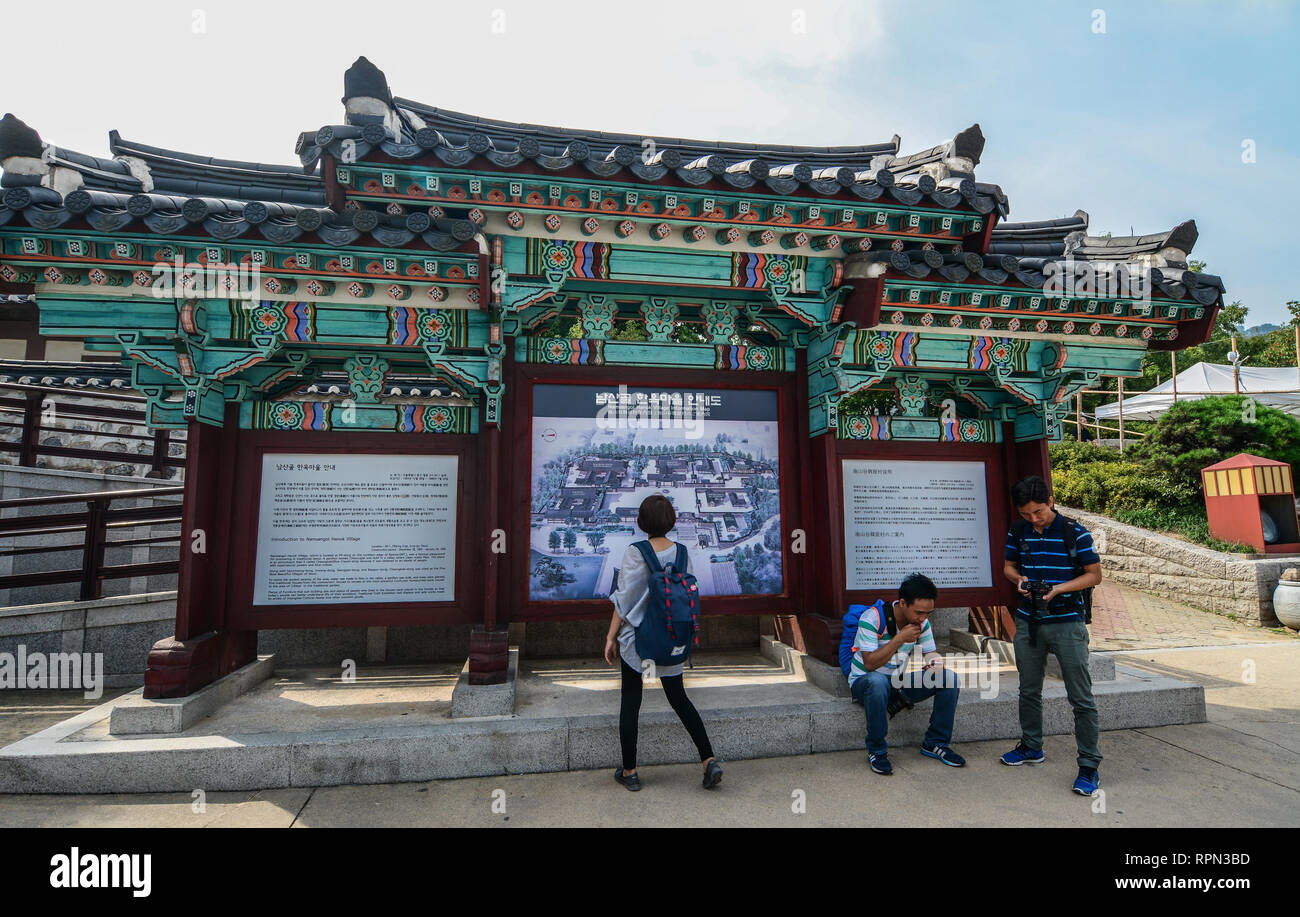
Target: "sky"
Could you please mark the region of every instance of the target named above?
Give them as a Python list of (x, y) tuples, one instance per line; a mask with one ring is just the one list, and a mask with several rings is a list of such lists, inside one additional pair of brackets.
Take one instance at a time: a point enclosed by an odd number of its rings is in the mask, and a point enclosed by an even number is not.
[(978, 121), (988, 141), (976, 177), (1000, 185), (1009, 197), (1013, 222), (1090, 213), (1092, 234), (1156, 233), (1194, 217), (1201, 235), (1192, 256), (1225, 279), (1227, 296), (1250, 307), (1246, 325), (1284, 321), (1300, 287), (1284, 270), (1296, 246), (1283, 216), (1300, 211), (1299, 2), (1137, 2), (1002, 2), (758, 0), (739, 2), (504, 0), (441, 2), (174, 2), (73, 3), (7, 5), (0, 63), (0, 111), (12, 111), (57, 146), (105, 156), (110, 128), (130, 140), (223, 158), (293, 164), (297, 133), (342, 121), (342, 73), (361, 54), (385, 71), (393, 94), (443, 108), (509, 120), (648, 135), (811, 145), (873, 144), (901, 134), (903, 153), (929, 148)]

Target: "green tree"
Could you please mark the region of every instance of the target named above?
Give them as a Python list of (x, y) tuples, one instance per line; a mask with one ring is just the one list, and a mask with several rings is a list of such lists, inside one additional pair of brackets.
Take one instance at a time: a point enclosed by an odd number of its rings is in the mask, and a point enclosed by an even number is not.
[(1239, 301), (1235, 301), (1222, 307), (1217, 315), (1211, 337), (1221, 339), (1230, 339), (1233, 334), (1239, 335), (1243, 333), (1248, 312), (1248, 308)]
[(543, 556), (536, 563), (531, 573), (538, 578), (540, 586), (545, 590), (552, 591), (576, 581), (576, 577), (566, 569), (564, 565), (552, 558)]
[(671, 340), (680, 343), (708, 343), (708, 337), (694, 325), (686, 322), (678, 322), (670, 336)]
[(1200, 469), (1243, 452), (1294, 464), (1300, 463), (1300, 420), (1276, 409), (1254, 402), (1249, 397), (1232, 395), (1211, 397), (1172, 405), (1150, 431), (1148, 436), (1134, 447), (1129, 457), (1140, 460), (1150, 472), (1165, 476), (1182, 493), (1201, 494)]
[(558, 531), (553, 529), (550, 533), (548, 541), (551, 552), (558, 552), (561, 547), (561, 537)]
[(637, 319), (630, 318), (617, 322), (609, 337), (611, 340), (628, 341), (647, 341), (648, 337), (643, 322)]

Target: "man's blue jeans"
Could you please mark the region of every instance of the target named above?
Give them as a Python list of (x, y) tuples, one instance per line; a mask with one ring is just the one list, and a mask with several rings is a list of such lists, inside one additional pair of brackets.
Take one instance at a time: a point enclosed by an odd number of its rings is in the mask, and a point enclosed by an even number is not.
[[(950, 743), (959, 693), (956, 674), (950, 670), (942, 669), (942, 685), (897, 688), (909, 702), (915, 704), (931, 697), (935, 698), (928, 729), (924, 738), (924, 747), (946, 746)], [(883, 754), (887, 752), (886, 738), (889, 721), (887, 706), (892, 686), (890, 676), (876, 671), (866, 673), (853, 683), (851, 690), (852, 696), (864, 704), (866, 723), (866, 749), (871, 754)]]

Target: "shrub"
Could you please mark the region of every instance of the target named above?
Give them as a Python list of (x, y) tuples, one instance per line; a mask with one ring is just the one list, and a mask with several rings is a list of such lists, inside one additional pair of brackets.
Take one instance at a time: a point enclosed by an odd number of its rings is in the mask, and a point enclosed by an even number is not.
[(1250, 415), (1245, 396), (1232, 395), (1211, 397), (1172, 405), (1148, 435), (1133, 448), (1131, 457), (1140, 460), (1154, 472), (1165, 476), (1181, 489), (1189, 488), (1199, 496), (1201, 492), (1200, 470), (1204, 467), (1243, 452), (1293, 464), (1300, 463), (1300, 420), (1276, 409), (1258, 403), (1254, 404), (1254, 421), (1247, 419)]
[(1168, 475), (1155, 472), (1144, 464), (1130, 461), (1097, 461), (1062, 469), (1053, 468), (1053, 489), (1055, 498), (1066, 505), (1109, 515), (1117, 511), (1165, 510), (1196, 507), (1199, 499), (1199, 488), (1194, 489), (1171, 479)]
[(1049, 448), (1050, 463), (1054, 474), (1060, 471), (1067, 471), (1078, 466), (1098, 462), (1122, 462), (1124, 457), (1115, 450), (1087, 442), (1080, 442), (1067, 440), (1051, 444)]
[(1117, 511), (1112, 516), (1116, 521), (1155, 531), (1173, 533), (1215, 550), (1233, 553), (1254, 553), (1255, 549), (1248, 545), (1232, 542), (1226, 542), (1212, 537), (1209, 532), (1207, 520), (1203, 511), (1186, 509), (1177, 510), (1146, 509), (1131, 511)]

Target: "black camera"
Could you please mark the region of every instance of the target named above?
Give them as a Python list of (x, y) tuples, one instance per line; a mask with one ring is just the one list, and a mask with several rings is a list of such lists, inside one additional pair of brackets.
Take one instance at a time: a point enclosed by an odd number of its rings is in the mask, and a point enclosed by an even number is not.
[(914, 705), (896, 688), (891, 690), (887, 704), (887, 713), (890, 719), (903, 710), (910, 710)]
[(1049, 584), (1035, 581), (1025, 583), (1026, 590), (1030, 596), (1035, 609), (1040, 612), (1047, 612), (1049, 604), (1046, 597), (1053, 587)]

